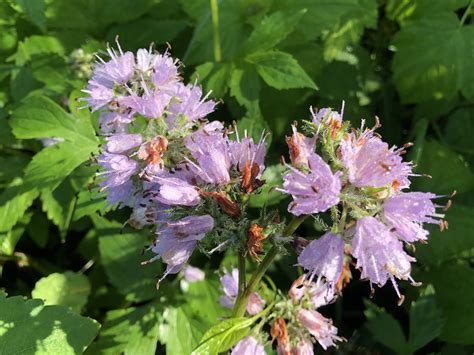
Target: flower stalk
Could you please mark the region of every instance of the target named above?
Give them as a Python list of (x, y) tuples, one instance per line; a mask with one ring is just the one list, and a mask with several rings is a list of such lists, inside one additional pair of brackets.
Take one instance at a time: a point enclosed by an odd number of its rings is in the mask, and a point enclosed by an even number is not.
[[(239, 276), (239, 293), (242, 297), (238, 297), (235, 304), (232, 315), (234, 317), (242, 317), (245, 312), (247, 303), (250, 296), (256, 289), (261, 279), (275, 258), (278, 254), (279, 249), (277, 246), (273, 246), (266, 255), (255, 271), (250, 280), (248, 284), (242, 292), (240, 289), (240, 276)], [(286, 237), (291, 236), (307, 217), (306, 215), (302, 215), (294, 218), (292, 220), (287, 226), (283, 232), (281, 236)], [(240, 270), (239, 271), (239, 275), (240, 275)]]

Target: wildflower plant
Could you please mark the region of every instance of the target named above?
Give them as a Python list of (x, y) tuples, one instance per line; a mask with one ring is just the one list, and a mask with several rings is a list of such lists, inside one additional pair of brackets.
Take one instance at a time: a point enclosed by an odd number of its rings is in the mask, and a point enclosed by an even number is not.
[[(153, 243), (147, 248), (155, 254), (145, 264), (161, 260), (167, 269), (159, 276), (157, 286), (169, 275), (183, 271), (188, 282), (204, 279), (203, 272), (188, 265), (191, 254), (198, 252), (208, 255), (224, 252), (237, 255), (237, 265), (231, 270), (221, 270), (222, 295), (219, 304), (232, 310), (231, 317), (205, 334), (196, 352), (231, 350), (232, 354), (263, 354), (272, 342), (281, 354), (299, 353), (313, 354), (313, 344), (318, 344), (324, 349), (338, 345), (343, 339), (330, 319), (324, 317), (317, 309), (335, 301), (352, 277), (351, 264), (355, 267), (373, 292), (387, 283), (391, 284), (401, 303), (404, 298), (400, 287), (406, 281), (415, 286), (419, 285), (411, 275), (411, 266), (415, 259), (407, 247), (418, 241), (426, 243), (428, 236), (424, 223), (446, 224), (436, 202), (444, 197), (430, 193), (409, 191), (414, 165), (403, 160), (406, 147), (390, 147), (375, 130), (381, 126), (353, 128), (341, 113), (328, 108), (310, 110), (309, 118), (293, 124), (291, 135), (285, 139), (289, 149), (289, 163), (284, 163), (283, 184), (275, 189), (291, 198), (285, 214), (263, 208), (257, 219), (249, 212), (249, 200), (267, 186), (262, 176), (266, 167), (266, 133), (262, 132), (258, 142), (246, 134), (241, 136), (235, 123), (228, 126), (219, 121), (209, 121), (208, 115), (216, 109), (217, 103), (209, 98), (196, 83), (185, 84), (180, 74), (181, 63), (166, 52), (160, 54), (152, 49), (139, 49), (136, 54), (122, 50), (117, 41), (117, 49), (108, 48), (108, 58), (100, 58), (87, 85), (85, 103), (91, 110), (100, 112), (99, 122), (103, 143), (97, 162), (99, 169), (96, 181), (111, 207), (130, 208), (129, 225), (136, 229), (149, 228), (155, 234)], [(291, 286), (287, 296), (280, 289), (268, 292), (271, 282), (262, 281), (273, 260), (297, 245), (298, 256), (294, 263), (305, 271)], [(327, 214), (323, 235), (319, 238), (297, 237), (294, 233), (305, 220), (321, 221), (321, 214)], [(246, 266), (253, 264), (254, 271), (248, 279)]]

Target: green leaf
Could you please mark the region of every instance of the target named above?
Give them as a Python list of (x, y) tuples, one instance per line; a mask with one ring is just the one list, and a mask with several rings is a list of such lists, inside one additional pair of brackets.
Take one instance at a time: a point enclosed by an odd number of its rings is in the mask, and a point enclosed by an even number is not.
[(60, 305), (70, 307), (74, 312), (79, 313), (86, 303), (90, 292), (90, 284), (87, 277), (81, 274), (76, 273), (69, 271), (62, 273), (54, 273), (42, 278), (36, 283), (31, 295), (34, 298), (42, 299), (46, 305)]
[(215, 63), (210, 62), (199, 65), (196, 69), (194, 76), (198, 80), (199, 84), (203, 85), (206, 92), (212, 91), (212, 96), (218, 99), (222, 98), (226, 93), (228, 88), (228, 84), (233, 67), (233, 63)]
[(144, 355), (152, 355), (156, 353), (159, 330), (162, 318), (162, 306), (158, 303), (149, 303), (139, 307), (114, 310), (107, 312), (105, 322), (102, 327), (99, 340), (91, 345), (85, 354), (118, 354), (133, 355), (137, 354)]
[(107, 211), (110, 207), (107, 202), (103, 195), (99, 195), (98, 188), (90, 189), (84, 189), (80, 191), (78, 196), (73, 218), (74, 221), (78, 220), (83, 217), (94, 213), (98, 211)]
[(17, 102), (24, 98), (28, 94), (32, 92), (37, 89), (41, 88), (41, 83), (36, 80), (33, 75), (31, 68), (23, 66), (19, 69), (12, 70), (11, 75), (10, 86), (10, 90), (12, 98)]
[(421, 348), (439, 335), (443, 326), (444, 322), (442, 314), (435, 301), (434, 294), (432, 287), (428, 287), (426, 292), (415, 302), (411, 303), (410, 314), (410, 331), (408, 345), (411, 353)]
[(474, 283), (474, 274), (471, 266), (460, 264), (448, 264), (446, 263), (440, 266), (431, 268), (427, 272), (422, 272), (418, 278), (422, 281), (432, 283), (436, 291), (435, 298), (437, 303), (442, 309), (443, 314), (446, 318), (446, 322), (441, 332), (440, 339), (448, 342), (460, 344), (472, 344), (474, 337), (474, 329), (472, 325), (474, 321), (474, 309), (471, 304), (474, 304), (474, 291), (472, 287)]
[(264, 52), (274, 48), (279, 43), (285, 39), (293, 30), (303, 16), (307, 11), (305, 8), (297, 11), (286, 11), (288, 12), (278, 11), (273, 13), (269, 16), (264, 18), (251, 34), (249, 38), (244, 42), (241, 51), (246, 54), (249, 54), (257, 52)]
[(38, 196), (38, 192), (36, 190), (24, 191), (21, 190), (21, 186), (12, 186), (2, 192), (0, 196), (0, 233), (4, 233), (9, 231), (16, 224), (33, 202), (34, 199)]
[(219, 322), (223, 317), (228, 316), (229, 312), (220, 306), (219, 300), (220, 294), (221, 296), (220, 284), (216, 277), (209, 275), (205, 280), (197, 282), (193, 282), (189, 284), (187, 289), (184, 294), (185, 302), (182, 307), (188, 315), (192, 315), (193, 318), (198, 318), (204, 322), (209, 327)]
[(54, 191), (48, 190), (42, 190), (40, 198), (41, 198), (43, 211), (47, 214), (48, 218), (59, 228), (63, 240), (65, 239), (65, 235), (69, 226), (77, 201), (76, 193), (73, 188), (69, 179), (65, 179)]
[(56, 54), (63, 57), (65, 53), (65, 49), (57, 38), (52, 36), (46, 36), (32, 35), (34, 36), (27, 37), (24, 41), (20, 41), (18, 47), (17, 51), (15, 55), (15, 61), (18, 66), (22, 66), (27, 62), (32, 60), (36, 56), (47, 55), (52, 54)]
[(98, 141), (95, 136), (93, 128), (89, 120), (77, 118), (67, 113), (59, 106), (48, 98), (40, 96), (33, 96), (24, 100), (23, 104), (14, 111), (10, 122), (13, 132), (17, 138), (23, 139), (56, 137), (65, 139), (65, 141), (45, 148), (35, 155), (25, 170), (24, 189), (30, 189), (39, 185), (44, 189), (54, 189), (70, 174), (81, 164), (89, 159), (90, 155), (98, 152)]
[[(226, 61), (232, 58), (239, 48), (240, 44), (247, 35), (245, 28), (245, 19), (241, 14), (241, 7), (239, 1), (224, 1), (219, 3), (219, 29), (220, 43), (222, 55), (222, 60)], [(196, 26), (192, 37), (183, 59), (183, 60), (188, 65), (214, 61), (214, 53), (213, 40), (214, 32), (212, 24), (209, 3), (206, 4), (207, 9), (200, 17), (199, 21)]]
[(156, 288), (156, 276), (160, 274), (161, 270), (160, 263), (157, 262), (142, 266), (141, 262), (151, 258), (151, 254), (141, 255), (144, 248), (149, 242), (146, 235), (135, 233), (120, 234), (116, 234), (103, 236), (99, 238), (99, 248), (101, 260), (110, 281), (127, 300), (135, 302), (141, 302), (152, 298), (158, 296), (158, 292)]
[(49, 222), (45, 215), (41, 212), (37, 212), (33, 214), (33, 215), (27, 227), (28, 236), (41, 248), (45, 247), (48, 241), (49, 237)]
[(449, 117), (444, 130), (444, 137), (450, 146), (454, 149), (460, 152), (470, 154), (474, 154), (474, 141), (471, 139), (474, 135), (474, 109), (458, 109)]
[(372, 28), (376, 26), (377, 16), (377, 2), (374, 0), (340, 0), (336, 1), (318, 0), (307, 0), (299, 1), (297, 6), (294, 1), (290, 0), (283, 1), (281, 0), (277, 4), (283, 9), (306, 8), (307, 12), (299, 22), (297, 29), (291, 39), (295, 39), (306, 43), (324, 35), (331, 31), (337, 32), (351, 19), (357, 20), (363, 26)]
[(280, 90), (282, 89), (301, 88), (311, 88), (316, 90), (317, 86), (293, 57), (288, 53), (277, 51), (271, 51), (267, 52), (252, 54), (246, 57), (247, 61), (256, 65), (256, 68), (259, 74), (268, 85)]
[(163, 44), (167, 42), (171, 43), (187, 26), (187, 22), (183, 20), (159, 20), (148, 18), (140, 18), (140, 19), (122, 24), (112, 26), (108, 31), (106, 37), (111, 43), (114, 41), (116, 36), (119, 36), (122, 48), (127, 48), (127, 50), (135, 50), (139, 48), (148, 48), (150, 43)]
[(35, 96), (25, 99), (19, 107), (14, 110), (10, 124), (15, 136), (20, 139), (45, 138), (60, 137), (71, 142), (77, 143), (78, 149), (82, 145), (87, 145), (93, 147), (97, 146), (97, 140), (90, 121), (83, 120), (65, 112), (61, 107), (50, 99), (42, 96)]
[(427, 174), (433, 178), (420, 177), (416, 179), (416, 188), (425, 191), (431, 191), (438, 194), (448, 194), (455, 190), (459, 193), (465, 192), (471, 190), (474, 186), (474, 175), (469, 166), (462, 156), (454, 152), (444, 145), (436, 141), (426, 141), (423, 147), (423, 151), (418, 165), (415, 170), (416, 173)]
[(232, 71), (229, 84), (230, 88), (230, 92), (231, 96), (235, 97), (238, 103), (243, 106), (250, 110), (258, 104), (260, 93), (260, 80), (257, 72), (254, 67), (250, 65), (247, 65), (242, 67), (236, 68)]
[(397, 21), (404, 25), (407, 19), (412, 19), (433, 14), (440, 13), (438, 12), (454, 11), (467, 5), (470, 0), (445, 0), (437, 2), (429, 0), (388, 0), (386, 6), (387, 17)]
[(460, 89), (471, 98), (474, 93), (474, 85), (471, 80), (474, 63), (466, 58), (466, 53), (474, 53), (473, 26), (462, 27), (456, 14), (448, 12), (441, 12), (431, 14), (409, 22), (393, 39), (393, 44), (396, 50), (392, 66), (393, 72), (393, 79), (404, 103), (413, 103), (431, 100), (451, 99)]
[(280, 192), (274, 190), (274, 188), (282, 185), (283, 181), (282, 175), (286, 168), (286, 167), (280, 164), (267, 167), (262, 175), (261, 180), (266, 182), (264, 186), (263, 186), (261, 191), (257, 194), (252, 194), (250, 200), (250, 206), (252, 207), (261, 208), (265, 206), (270, 206), (274, 205), (278, 203), (287, 197), (286, 195)]
[(181, 308), (167, 308), (164, 313), (164, 317), (166, 322), (160, 332), (160, 341), (166, 344), (166, 354), (191, 354), (192, 350), (197, 346), (201, 337), (205, 330), (206, 325), (202, 323), (199, 319), (195, 319), (190, 316)]
[(191, 353), (194, 355), (205, 354), (216, 355), (229, 349), (248, 334), (251, 326), (255, 320), (255, 318), (242, 318), (233, 318), (227, 319), (212, 327), (206, 332), (201, 340), (199, 346)]
[(13, 228), (7, 232), (0, 232), (0, 253), (8, 255), (12, 255), (14, 252), (17, 243), (24, 233), (28, 224), (29, 224), (32, 214), (33, 213), (26, 213), (19, 219), (17, 224)]
[(29, 158), (25, 155), (12, 155), (8, 156), (0, 156), (0, 183), (9, 183), (13, 179), (22, 175), (24, 167), (28, 164)]
[(100, 326), (97, 322), (89, 318), (79, 316), (65, 306), (44, 306), (40, 300), (26, 300), (20, 296), (6, 298), (0, 295), (0, 354), (65, 354), (75, 354), (82, 353), (96, 335)]
[(44, 28), (46, 23), (45, 10), (45, 4), (44, 0), (14, 0), (14, 2), (20, 6), (23, 12), (28, 19), (33, 23), (40, 28)]
[(474, 55), (474, 26), (470, 25), (472, 26), (467, 26), (462, 29), (462, 33), (464, 44), (464, 49), (463, 54), (461, 57), (460, 84), (462, 93), (468, 100), (473, 101), (474, 99), (474, 62), (472, 59)]
[(377, 310), (365, 324), (366, 328), (370, 331), (376, 341), (397, 353), (404, 354), (406, 351), (407, 343), (402, 329), (399, 323), (389, 314)]
[(474, 208), (461, 205), (454, 203), (452, 207), (447, 211), (445, 219), (449, 222), (449, 229), (440, 232), (438, 225), (427, 226), (430, 232), (428, 244), (418, 244), (416, 250), (416, 258), (421, 262), (428, 265), (439, 265), (444, 262), (465, 256), (465, 253), (474, 253), (474, 238), (472, 238), (472, 233), (474, 226), (474, 221), (472, 217), (474, 212)]
[(92, 153), (96, 151), (97, 147), (90, 145), (76, 145), (75, 143), (63, 142), (46, 147), (33, 157), (30, 163), (25, 169), (24, 188), (31, 189), (36, 186), (40, 186), (45, 189), (54, 189), (81, 164), (89, 159)]
[(155, 0), (104, 0), (100, 1), (92, 0), (77, 0), (73, 1), (67, 0), (54, 0), (49, 4), (47, 13), (48, 23), (52, 27), (68, 29), (84, 29), (88, 31), (101, 30), (109, 25), (113, 23), (120, 23), (130, 21), (139, 17), (148, 12), (156, 2)]

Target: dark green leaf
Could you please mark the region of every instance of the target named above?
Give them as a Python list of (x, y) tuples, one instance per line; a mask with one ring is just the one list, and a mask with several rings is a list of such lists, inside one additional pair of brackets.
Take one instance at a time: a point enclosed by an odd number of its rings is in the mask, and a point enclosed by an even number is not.
[(169, 308), (165, 311), (164, 316), (166, 323), (160, 333), (160, 341), (166, 344), (166, 352), (169, 354), (191, 354), (192, 350), (197, 346), (202, 335), (207, 328), (206, 324), (204, 324), (198, 319), (191, 318), (182, 308)]
[(415, 170), (418, 173), (430, 175), (433, 178), (420, 177), (416, 179), (416, 188), (425, 191), (431, 191), (440, 194), (448, 194), (455, 190), (459, 193), (465, 192), (471, 190), (474, 186), (474, 176), (468, 164), (461, 155), (454, 152), (444, 145), (436, 141), (428, 141), (424, 143), (423, 150), (419, 163)]
[(144, 355), (155, 355), (162, 315), (162, 310), (160, 304), (156, 303), (150, 303), (139, 307), (132, 307), (124, 309), (120, 309), (107, 312), (106, 319), (101, 330), (100, 337), (98, 341), (90, 346), (85, 354), (118, 354), (133, 355), (137, 354)]
[(102, 263), (111, 283), (130, 301), (139, 302), (158, 296), (158, 292), (156, 288), (157, 276), (160, 275), (160, 263), (156, 262), (151, 264), (142, 266), (141, 262), (151, 258), (151, 254), (141, 255), (144, 248), (149, 242), (146, 235), (137, 233), (133, 234), (129, 233), (121, 234), (117, 234), (102, 236), (99, 240), (99, 249)]
[(247, 40), (243, 44), (242, 53), (249, 54), (257, 52), (263, 52), (274, 48), (279, 43), (282, 41), (291, 33), (298, 22), (306, 12), (306, 8), (301, 10), (292, 12), (288, 11), (289, 12), (278, 11), (263, 19), (259, 25), (255, 29)]
[(392, 350), (397, 353), (404, 354), (407, 346), (405, 337), (401, 327), (399, 323), (389, 314), (381, 312), (377, 312), (374, 316), (367, 321), (366, 326), (377, 342), (378, 342)]
[(435, 298), (438, 304), (442, 309), (443, 314), (446, 319), (440, 338), (449, 342), (461, 344), (471, 344), (474, 337), (474, 329), (472, 325), (474, 321), (474, 310), (472, 306), (474, 303), (474, 292), (472, 286), (474, 283), (474, 273), (469, 265), (457, 264), (444, 264), (440, 266), (432, 268), (428, 271), (422, 273), (420, 280), (432, 283), (436, 291)]
[(27, 18), (33, 23), (42, 29), (44, 27), (46, 22), (45, 11), (45, 0), (14, 0), (15, 3), (19, 5)]
[(271, 51), (269, 52), (256, 53), (246, 57), (247, 61), (256, 65), (256, 69), (264, 81), (269, 85), (277, 89), (308, 88), (317, 89), (316, 85), (294, 58), (290, 54), (277, 51)]
[(439, 227), (434, 225), (428, 227), (430, 234), (428, 244), (423, 244), (417, 245), (416, 257), (420, 261), (429, 265), (438, 265), (444, 262), (452, 260), (463, 256), (467, 253), (474, 253), (474, 238), (472, 237), (474, 229), (474, 221), (472, 217), (474, 213), (474, 208), (460, 205), (455, 203), (446, 213), (445, 219), (449, 222), (449, 229), (440, 232)]
[(444, 322), (441, 311), (437, 307), (433, 293), (432, 287), (428, 287), (427, 292), (423, 295), (415, 302), (412, 303), (410, 310), (410, 330), (408, 346), (412, 353), (421, 348), (439, 335), (443, 326)]

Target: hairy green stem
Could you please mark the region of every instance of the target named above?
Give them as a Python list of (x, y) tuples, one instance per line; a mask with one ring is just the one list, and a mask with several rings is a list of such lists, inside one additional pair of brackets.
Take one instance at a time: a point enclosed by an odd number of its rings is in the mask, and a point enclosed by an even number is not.
[(246, 287), (246, 274), (245, 261), (245, 257), (243, 254), (243, 252), (239, 252), (238, 257), (238, 276), (239, 274), (238, 281), (238, 293), (236, 302), (238, 302), (240, 298), (241, 298)]
[[(278, 254), (279, 249), (277, 246), (273, 246), (262, 261), (252, 276), (247, 286), (241, 296), (237, 298), (233, 311), (232, 317), (240, 317), (244, 316), (249, 297), (254, 292), (258, 285), (258, 284), (270, 265)], [(281, 236), (286, 237), (291, 236), (306, 218), (308, 216), (299, 216), (294, 218), (287, 226), (283, 232)], [(240, 275), (239, 278), (240, 281)]]
[(220, 62), (221, 60), (221, 49), (220, 45), (219, 26), (219, 22), (218, 5), (217, 0), (210, 0), (211, 12), (213, 28), (214, 50), (214, 58), (216, 62)]

